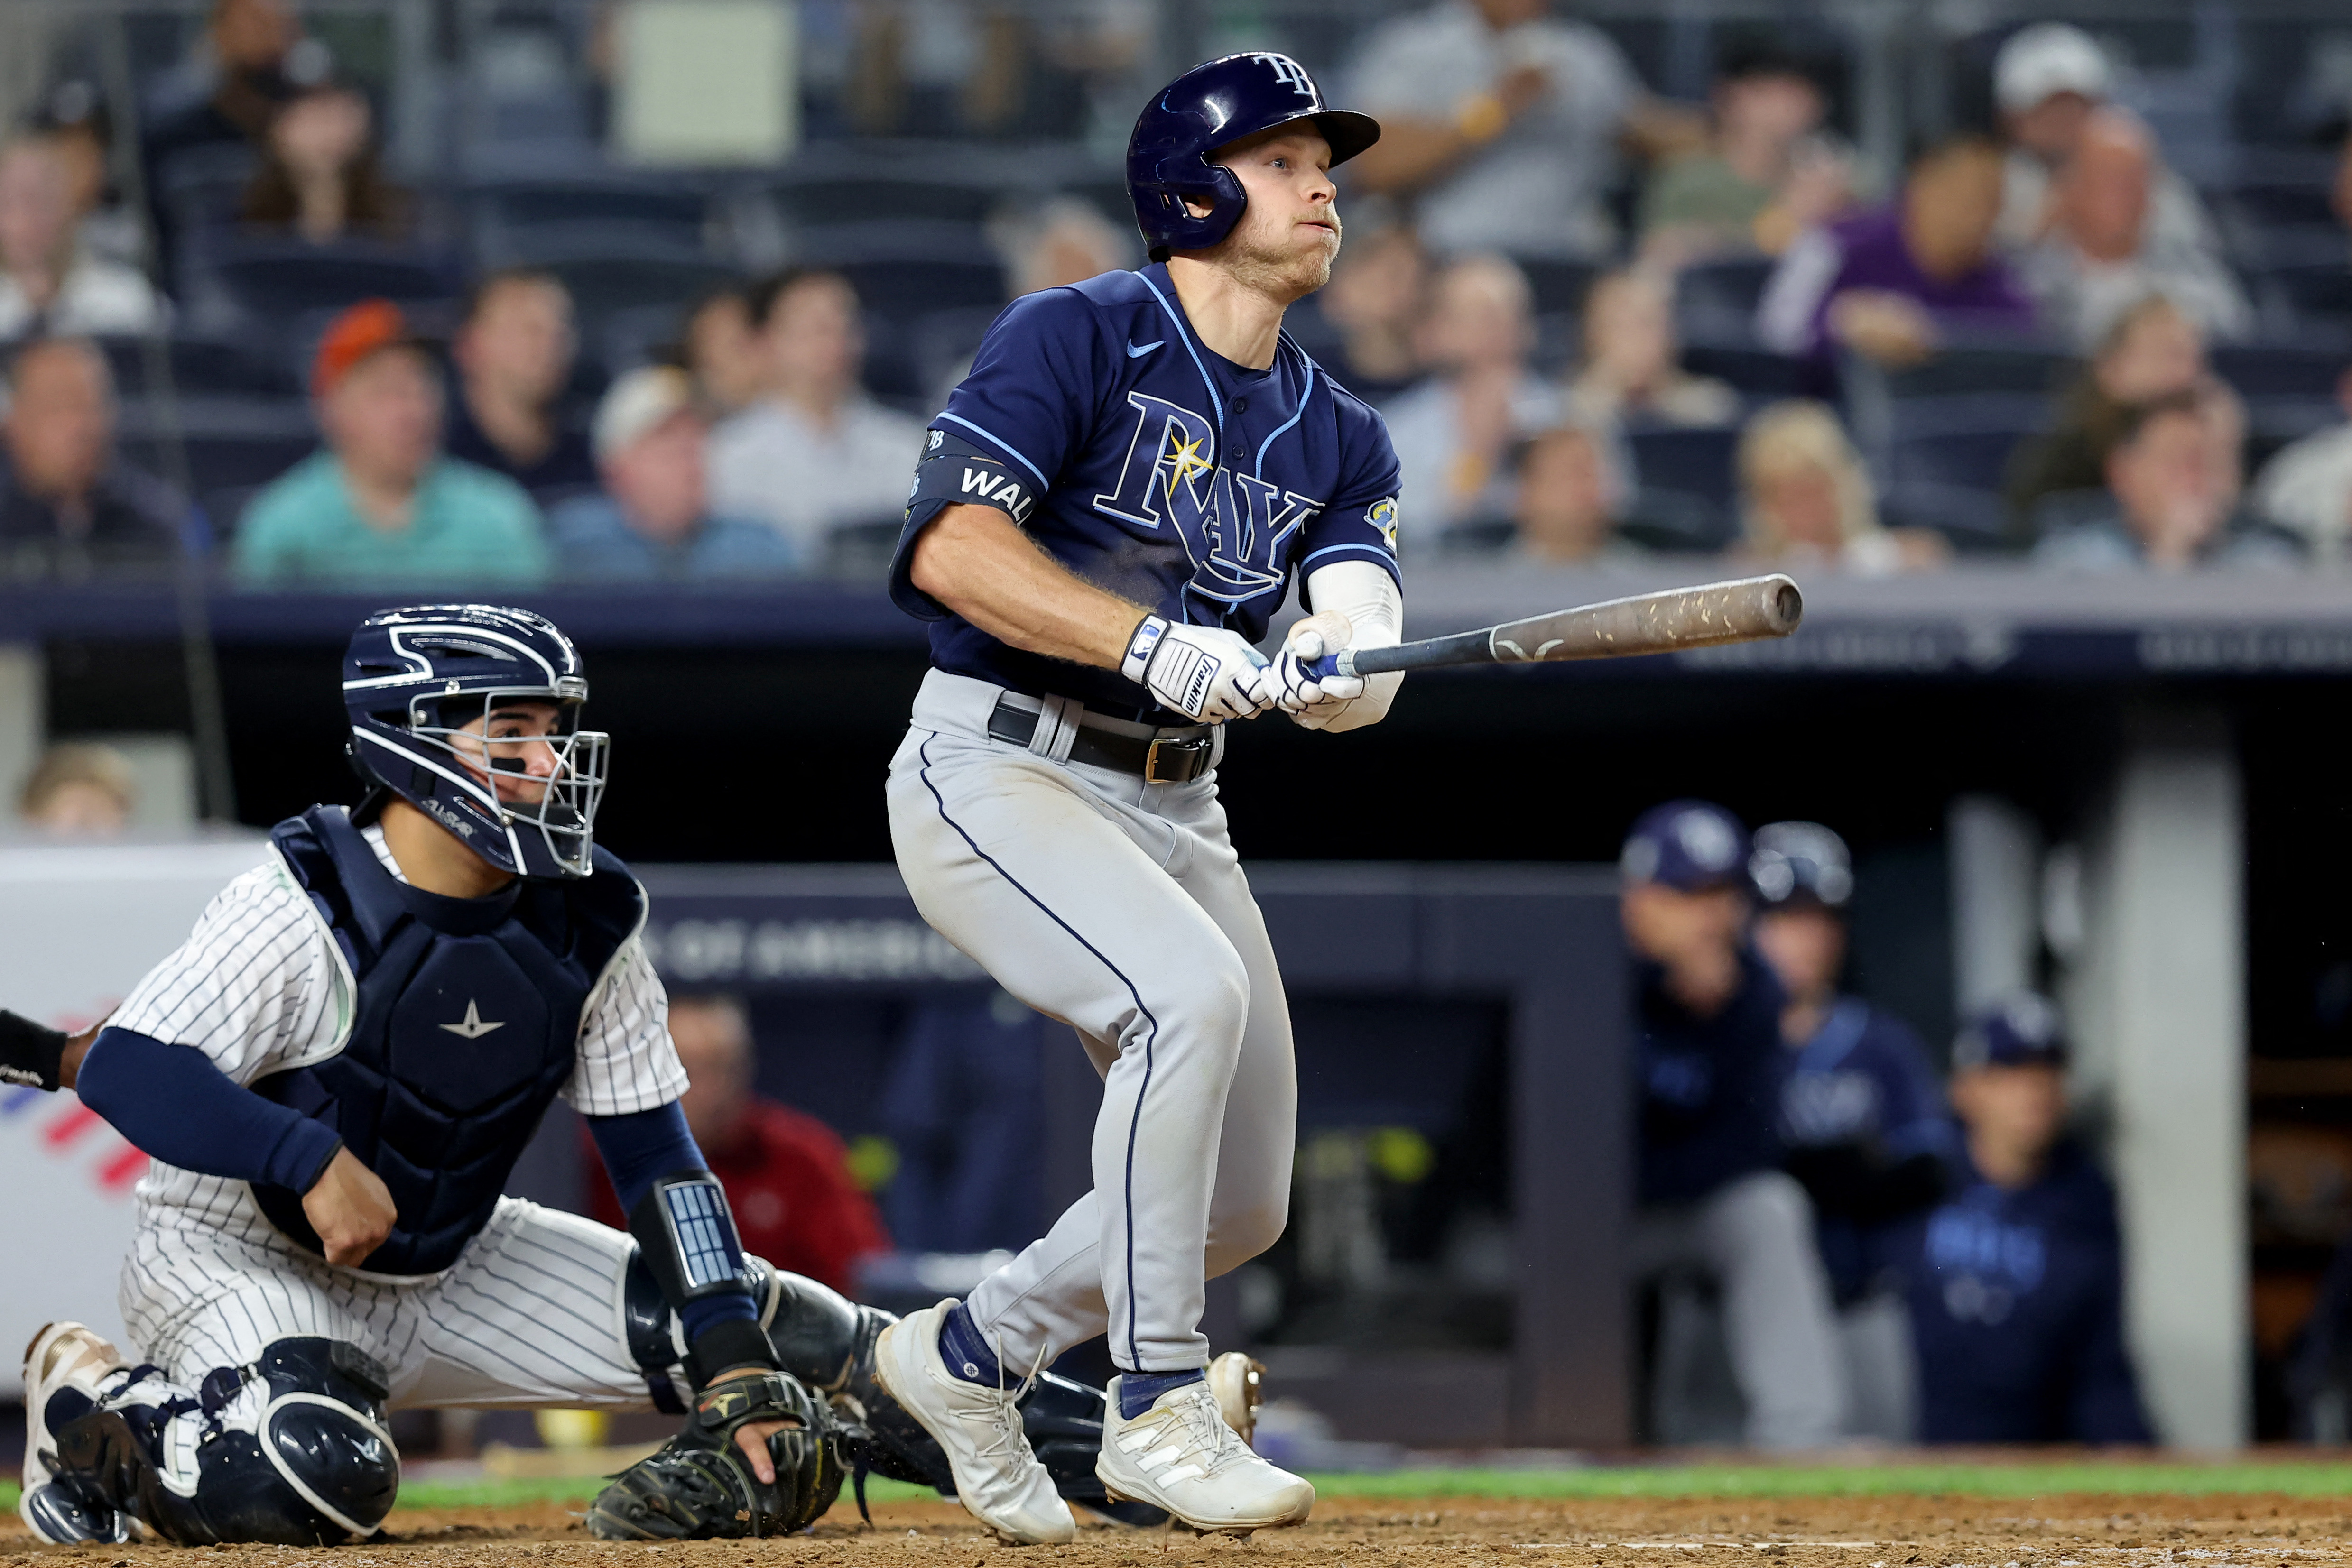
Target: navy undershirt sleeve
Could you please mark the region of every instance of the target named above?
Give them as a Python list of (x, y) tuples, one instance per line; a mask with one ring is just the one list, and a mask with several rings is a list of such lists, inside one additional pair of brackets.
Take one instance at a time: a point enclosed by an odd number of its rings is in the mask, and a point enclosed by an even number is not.
[[(674, 1102), (657, 1108), (618, 1115), (585, 1117), (625, 1215), (635, 1211), (657, 1177), (681, 1170), (707, 1170), (707, 1164), (693, 1140), (679, 1103)], [(756, 1322), (758, 1316), (748, 1285), (739, 1291), (715, 1294), (688, 1302), (680, 1312), (680, 1322), (689, 1344), (711, 1325), (730, 1321)]]
[(81, 1063), (76, 1088), (80, 1099), (138, 1148), (158, 1161), (205, 1175), (251, 1182), (268, 1182), (307, 1194), (342, 1144), (331, 1127), (263, 1098), (228, 1079), (203, 1051), (110, 1026), (101, 1030)]

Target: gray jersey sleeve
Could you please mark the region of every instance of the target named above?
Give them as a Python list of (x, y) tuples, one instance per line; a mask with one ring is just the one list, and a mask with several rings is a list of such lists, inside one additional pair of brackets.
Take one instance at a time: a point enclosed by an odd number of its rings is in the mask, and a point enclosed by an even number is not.
[(562, 1096), (584, 1115), (618, 1115), (656, 1108), (680, 1098), (688, 1082), (667, 1030), (667, 1002), (665, 989), (640, 940), (632, 939), (614, 959), (583, 1020), (576, 1067)]
[(331, 1045), (341, 1021), (336, 967), (313, 910), (275, 857), (234, 881), (210, 903), (184, 944), (151, 970), (108, 1020), (109, 1025), (202, 1051), (227, 1077), (243, 1085)]

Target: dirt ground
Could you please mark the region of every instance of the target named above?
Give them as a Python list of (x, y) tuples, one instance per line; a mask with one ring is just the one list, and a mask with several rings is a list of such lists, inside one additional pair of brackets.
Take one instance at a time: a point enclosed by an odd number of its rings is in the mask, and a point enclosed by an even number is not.
[[(1790, 1500), (1325, 1500), (1307, 1526), (1239, 1541), (1098, 1524), (1068, 1547), (1015, 1549), (998, 1545), (953, 1504), (879, 1504), (869, 1530), (846, 1500), (806, 1536), (761, 1542), (698, 1542), (656, 1549), (596, 1542), (563, 1505), (394, 1512), (384, 1539), (336, 1550), (335, 1568), (576, 1568), (658, 1558), (684, 1568), (1414, 1568), (1423, 1563), (1496, 1562), (1493, 1554), (1548, 1568), (1771, 1557), (1789, 1564), (1836, 1564), (1843, 1568), (2091, 1568), (2151, 1563), (2293, 1565), (2352, 1562), (2352, 1500), (2256, 1496), (2179, 1497), (2067, 1495), (2025, 1500), (1946, 1496)], [(45, 1548), (11, 1518), (0, 1531), (0, 1568), (63, 1568), (67, 1561), (105, 1568), (153, 1568), (188, 1557), (174, 1547)], [(281, 1547), (211, 1548), (206, 1557), (245, 1559), (255, 1568), (325, 1555)]]

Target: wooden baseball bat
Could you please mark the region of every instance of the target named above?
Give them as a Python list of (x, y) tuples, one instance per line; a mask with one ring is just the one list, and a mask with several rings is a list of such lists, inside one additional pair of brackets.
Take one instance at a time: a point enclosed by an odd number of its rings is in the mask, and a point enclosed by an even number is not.
[(1563, 610), (1472, 632), (1378, 648), (1348, 650), (1313, 661), (1314, 674), (1349, 675), (1480, 663), (1526, 663), (1625, 657), (1788, 636), (1800, 626), (1803, 605), (1799, 585), (1784, 574), (1774, 574), (1647, 593)]

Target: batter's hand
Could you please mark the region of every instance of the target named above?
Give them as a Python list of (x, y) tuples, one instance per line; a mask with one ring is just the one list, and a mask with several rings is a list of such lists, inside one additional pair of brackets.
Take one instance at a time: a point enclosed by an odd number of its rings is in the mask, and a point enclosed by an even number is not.
[(1363, 677), (1332, 674), (1317, 679), (1308, 673), (1313, 662), (1350, 646), (1354, 629), (1348, 616), (1337, 611), (1324, 611), (1297, 622), (1289, 631), (1283, 652), (1271, 668), (1269, 680), (1276, 692), (1276, 703), (1303, 727), (1320, 729), (1366, 689)]
[(329, 1263), (354, 1268), (385, 1241), (396, 1218), (396, 1207), (385, 1184), (347, 1148), (341, 1148), (302, 1200), (303, 1212), (320, 1239)]
[(1143, 683), (1162, 706), (1204, 723), (1253, 717), (1273, 705), (1275, 695), (1266, 680), (1267, 660), (1241, 635), (1223, 628), (1170, 624), (1160, 636), (1145, 669)]

